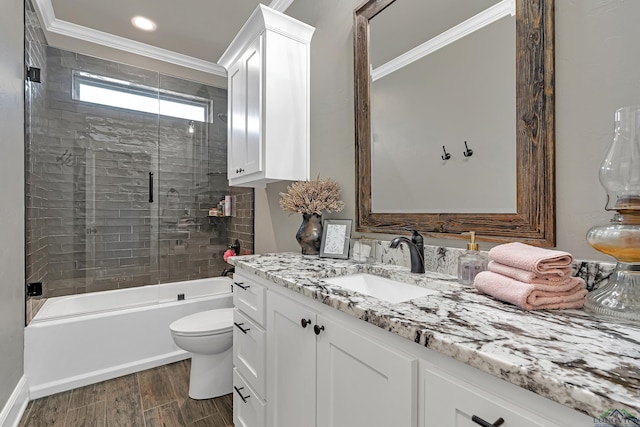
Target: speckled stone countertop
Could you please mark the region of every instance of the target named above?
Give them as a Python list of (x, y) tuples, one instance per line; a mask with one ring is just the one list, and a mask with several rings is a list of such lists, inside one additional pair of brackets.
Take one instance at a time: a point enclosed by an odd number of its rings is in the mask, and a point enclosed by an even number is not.
[[(412, 274), (406, 267), (382, 264), (364, 264), (346, 260), (327, 259), (291, 253), (279, 253), (233, 257), (228, 260), (239, 269), (256, 275), (391, 332), (588, 415), (597, 417), (610, 409), (625, 409), (635, 416), (640, 416), (640, 327), (605, 321), (583, 310), (523, 311), (515, 306), (498, 301), (457, 283), (454, 277), (438, 273)], [(439, 290), (438, 294), (393, 304), (324, 283), (324, 278), (361, 272), (370, 273), (417, 285)]]

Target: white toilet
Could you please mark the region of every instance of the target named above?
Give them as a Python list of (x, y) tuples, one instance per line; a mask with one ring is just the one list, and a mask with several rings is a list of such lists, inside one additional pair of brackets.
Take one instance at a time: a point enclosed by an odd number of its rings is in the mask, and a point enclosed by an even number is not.
[(232, 354), (233, 332), (233, 308), (223, 308), (196, 313), (179, 319), (170, 324), (171, 335), (176, 345), (182, 349), (192, 353), (189, 389), (189, 396), (194, 399), (207, 399), (224, 395), (232, 392), (232, 379), (233, 359)]

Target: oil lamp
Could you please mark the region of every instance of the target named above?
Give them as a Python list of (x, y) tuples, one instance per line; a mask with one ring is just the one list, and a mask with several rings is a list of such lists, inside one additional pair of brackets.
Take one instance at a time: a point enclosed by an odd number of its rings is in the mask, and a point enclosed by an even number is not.
[(606, 284), (588, 294), (585, 304), (585, 308), (594, 312), (618, 319), (640, 322), (640, 106), (622, 107), (615, 112), (615, 131), (613, 141), (600, 168), (599, 179), (607, 193), (607, 203), (605, 209), (615, 213), (610, 223), (591, 228), (587, 234), (587, 241), (594, 249), (611, 256), (617, 260), (616, 268)]

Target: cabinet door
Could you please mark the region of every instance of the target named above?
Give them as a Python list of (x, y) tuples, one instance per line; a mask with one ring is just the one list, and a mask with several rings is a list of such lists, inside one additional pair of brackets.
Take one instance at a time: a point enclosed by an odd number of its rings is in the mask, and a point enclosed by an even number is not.
[(263, 62), (262, 55), (263, 35), (261, 35), (249, 46), (244, 56), (244, 66), (246, 74), (246, 156), (243, 174), (249, 174), (262, 171), (263, 167), (262, 156), (263, 156), (262, 135), (261, 127), (262, 123), (262, 109), (263, 87), (262, 78)]
[(228, 159), (228, 179), (232, 179), (240, 175), (245, 165), (247, 156), (246, 129), (246, 83), (244, 63), (242, 57), (237, 63), (228, 70)]
[(228, 120), (228, 178), (231, 179), (258, 172), (262, 170), (261, 118), (262, 86), (262, 44), (263, 36), (261, 35), (249, 46), (238, 62), (228, 70), (229, 115)]
[[(267, 301), (267, 350), (268, 370), (267, 375), (268, 393), (266, 399), (268, 403), (267, 407), (268, 427), (315, 427), (316, 405), (316, 336), (313, 331), (315, 320), (315, 313), (307, 307), (274, 293), (270, 292)], [(306, 327), (302, 327), (302, 321), (309, 322)]]
[(417, 361), (414, 357), (401, 353), (382, 345), (370, 338), (349, 330), (345, 325), (332, 322), (319, 315), (317, 324), (324, 328), (317, 337), (317, 392), (318, 396), (317, 425), (324, 427), (390, 427), (413, 427), (417, 425)]

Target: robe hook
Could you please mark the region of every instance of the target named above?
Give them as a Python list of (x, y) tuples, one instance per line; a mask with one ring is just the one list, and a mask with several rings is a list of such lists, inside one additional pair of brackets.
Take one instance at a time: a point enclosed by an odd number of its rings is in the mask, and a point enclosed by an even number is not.
[(471, 157), (473, 154), (473, 150), (469, 149), (467, 145), (467, 141), (464, 141), (465, 147), (466, 150), (463, 153), (464, 157)]
[(451, 154), (446, 152), (445, 146), (443, 144), (442, 148), (443, 148), (444, 155), (441, 156), (442, 160), (449, 160), (451, 158)]

